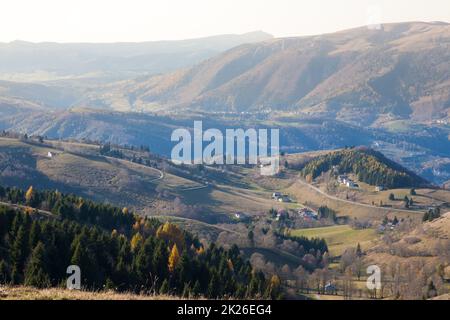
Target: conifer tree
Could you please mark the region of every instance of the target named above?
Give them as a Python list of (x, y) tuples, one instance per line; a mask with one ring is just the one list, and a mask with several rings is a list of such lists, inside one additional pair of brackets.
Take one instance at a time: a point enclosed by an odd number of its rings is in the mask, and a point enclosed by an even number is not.
[(9, 282), (10, 280), (8, 266), (4, 260), (0, 260), (0, 284), (5, 284)]
[(39, 222), (35, 220), (32, 224), (29, 236), (29, 247), (31, 248), (35, 248), (40, 238), (41, 232), (40, 226)]
[(361, 257), (362, 255), (362, 250), (360, 244), (360, 243), (357, 244), (356, 253), (357, 257)]
[(29, 261), (26, 268), (25, 275), (25, 285), (30, 286), (41, 288), (49, 287), (51, 284), (49, 276), (46, 270), (48, 264), (46, 259), (45, 252), (44, 244), (41, 242), (39, 242), (33, 251)]
[(25, 237), (25, 230), (23, 225), (19, 227), (13, 244), (11, 253), (12, 275), (12, 280), (14, 284), (19, 284), (22, 278), (25, 262), (27, 255), (27, 240)]

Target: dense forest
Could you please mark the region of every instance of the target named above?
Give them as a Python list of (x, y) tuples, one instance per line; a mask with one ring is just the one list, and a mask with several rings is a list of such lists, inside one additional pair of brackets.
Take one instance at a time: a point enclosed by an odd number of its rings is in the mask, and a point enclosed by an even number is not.
[(301, 170), (301, 174), (305, 177), (311, 177), (313, 180), (325, 172), (333, 170), (335, 174), (347, 174), (352, 173), (358, 176), (358, 180), (369, 184), (383, 186), (387, 188), (394, 188), (417, 187), (428, 185), (427, 181), (404, 168), (400, 165), (386, 158), (382, 153), (366, 148), (354, 148), (333, 152), (319, 156), (306, 163)]
[[(253, 270), (249, 262), (243, 259), (238, 246), (233, 246), (229, 251), (212, 244), (205, 247), (191, 234), (170, 223), (163, 224), (157, 220), (135, 216), (127, 209), (96, 203), (71, 195), (64, 195), (56, 191), (38, 192), (31, 187), (28, 191), (0, 187), (0, 199), (5, 202), (24, 205), (23, 207), (0, 206), (0, 283), (23, 284), (36, 287), (64, 286), (67, 278), (66, 270), (69, 265), (77, 265), (81, 268), (82, 280), (82, 287), (87, 290), (113, 289), (119, 291), (129, 291), (142, 293), (169, 294), (187, 297), (221, 298), (225, 297), (246, 298), (281, 298), (280, 281), (277, 275), (268, 280), (263, 273)], [(36, 208), (50, 212), (50, 215), (39, 212)]]

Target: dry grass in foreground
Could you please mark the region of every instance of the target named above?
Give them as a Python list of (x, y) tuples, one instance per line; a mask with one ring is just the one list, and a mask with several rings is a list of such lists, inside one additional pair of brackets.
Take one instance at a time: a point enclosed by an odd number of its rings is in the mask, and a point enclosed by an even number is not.
[(146, 295), (139, 295), (128, 293), (117, 293), (112, 291), (94, 292), (70, 290), (60, 288), (38, 289), (29, 287), (17, 286), (0, 286), (0, 300), (177, 300), (177, 297), (161, 295), (152, 296)]

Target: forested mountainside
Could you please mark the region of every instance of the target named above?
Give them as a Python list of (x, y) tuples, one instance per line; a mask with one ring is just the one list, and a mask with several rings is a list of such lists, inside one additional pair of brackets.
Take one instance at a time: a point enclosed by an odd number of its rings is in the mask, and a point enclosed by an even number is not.
[(429, 184), (426, 180), (411, 172), (400, 165), (386, 158), (382, 153), (366, 148), (352, 148), (328, 153), (314, 158), (304, 164), (301, 173), (305, 178), (309, 176), (314, 179), (323, 173), (332, 170), (337, 174), (347, 174), (354, 173), (358, 178), (358, 180), (375, 186), (383, 186), (387, 188), (399, 188), (418, 187), (425, 186)]
[[(23, 284), (42, 288), (63, 285), (67, 276), (66, 270), (69, 265), (78, 265), (82, 271), (82, 287), (87, 290), (96, 290), (106, 288), (122, 291), (157, 293), (198, 297), (219, 298), (228, 297), (245, 298), (255, 297), (278, 298), (280, 293), (278, 277), (267, 280), (263, 273), (254, 271), (249, 263), (242, 258), (239, 249), (234, 245), (229, 251), (212, 244), (206, 247), (192, 235), (169, 223), (162, 224), (156, 220), (136, 216), (125, 208), (119, 208), (91, 202), (78, 197), (62, 194), (58, 192), (37, 192), (32, 187), (26, 192), (18, 189), (0, 188), (0, 200), (16, 204), (23, 203), (25, 207), (14, 205), (0, 205), (0, 283)], [(49, 211), (41, 211), (32, 207), (45, 208)]]

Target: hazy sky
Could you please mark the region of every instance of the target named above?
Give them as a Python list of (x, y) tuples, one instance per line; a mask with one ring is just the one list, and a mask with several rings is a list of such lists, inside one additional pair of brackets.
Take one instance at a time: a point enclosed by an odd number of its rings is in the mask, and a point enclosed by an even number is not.
[(443, 21), (450, 22), (450, 0), (313, 0), (309, 1), (297, 0), (0, 0), (0, 41), (4, 42), (18, 39), (31, 41), (92, 42), (141, 41), (190, 38), (227, 33), (242, 33), (257, 30), (262, 30), (278, 36), (308, 35), (324, 33), (364, 25), (371, 21), (391, 22), (417, 20), (424, 21)]

